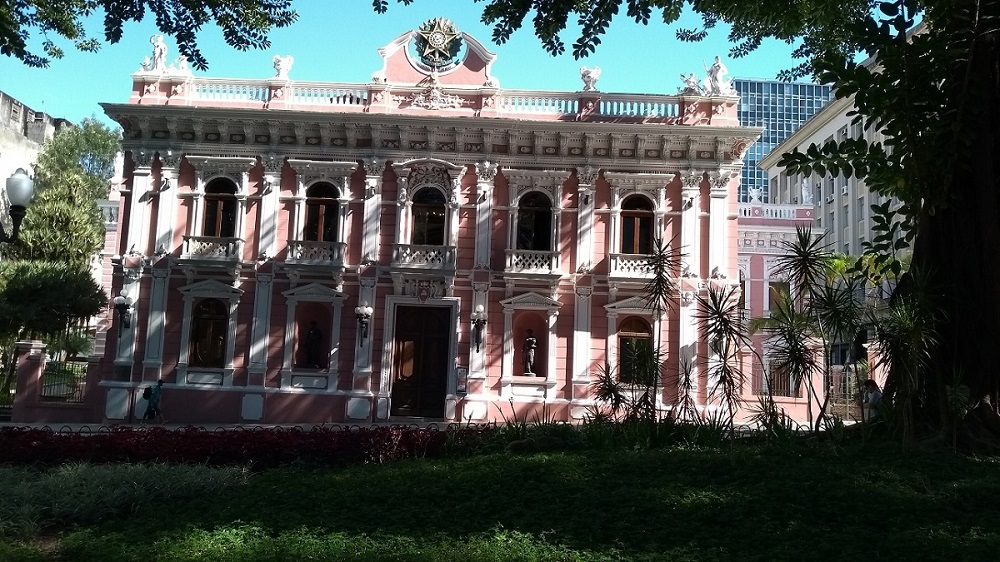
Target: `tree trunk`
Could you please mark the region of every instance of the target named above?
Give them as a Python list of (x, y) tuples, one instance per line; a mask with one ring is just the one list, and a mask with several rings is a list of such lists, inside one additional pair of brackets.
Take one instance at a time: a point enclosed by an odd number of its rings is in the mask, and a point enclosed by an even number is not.
[[(912, 267), (930, 274), (936, 304), (943, 313), (935, 325), (939, 345), (931, 354), (928, 371), (913, 401), (918, 422), (939, 430), (947, 427), (948, 411), (945, 386), (952, 383), (957, 369), (968, 387), (973, 405), (1000, 391), (1000, 346), (1000, 292), (995, 285), (1000, 278), (1000, 195), (998, 191), (996, 162), (1000, 162), (1000, 97), (998, 33), (991, 30), (978, 35), (967, 64), (956, 62), (957, 72), (945, 79), (964, 79), (965, 86), (960, 107), (954, 107), (959, 133), (957, 146), (941, 148), (955, 150), (957, 154), (949, 185), (939, 186), (947, 192), (946, 204), (929, 210), (925, 207), (919, 219), (920, 230), (914, 241)], [(1000, 14), (1000, 3), (990, 2), (981, 8), (991, 10), (994, 18)], [(895, 368), (890, 375), (890, 382), (900, 382)], [(947, 33), (947, 28), (935, 31)]]

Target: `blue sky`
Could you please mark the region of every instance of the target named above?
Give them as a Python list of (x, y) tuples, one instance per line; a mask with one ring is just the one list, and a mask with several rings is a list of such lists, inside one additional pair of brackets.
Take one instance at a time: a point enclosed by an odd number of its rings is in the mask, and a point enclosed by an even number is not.
[[(790, 46), (774, 41), (746, 58), (730, 60), (725, 29), (717, 29), (703, 43), (681, 43), (674, 38), (674, 26), (668, 27), (654, 17), (649, 26), (637, 25), (622, 14), (610, 27), (596, 53), (584, 60), (575, 60), (569, 52), (556, 58), (546, 54), (531, 28), (530, 18), (506, 45), (498, 46), (491, 42), (491, 28), (479, 22), (483, 4), (465, 0), (418, 0), (408, 7), (391, 1), (388, 14), (374, 14), (370, 0), (296, 0), (293, 5), (301, 16), (297, 24), (272, 32), (270, 50), (241, 52), (226, 45), (217, 27), (206, 27), (199, 35), (199, 43), (209, 62), (209, 71), (194, 74), (213, 77), (270, 78), (274, 72), (271, 60), (276, 53), (296, 58), (290, 77), (297, 80), (351, 82), (366, 82), (381, 65), (377, 50), (402, 33), (434, 17), (447, 17), (499, 55), (492, 69), (504, 88), (577, 91), (581, 86), (578, 72), (581, 65), (602, 67), (598, 89), (609, 92), (676, 93), (681, 73), (694, 72), (703, 77), (702, 61), (711, 61), (716, 54), (722, 55), (732, 77), (773, 79), (779, 70), (791, 67)], [(65, 42), (66, 58), (53, 61), (48, 69), (29, 68), (14, 59), (0, 56), (0, 88), (34, 109), (75, 121), (94, 115), (104, 118), (98, 102), (126, 102), (130, 93), (131, 77), (151, 50), (149, 38), (156, 31), (152, 18), (127, 26), (121, 43), (103, 46), (97, 53), (79, 53)], [(102, 37), (100, 18), (87, 25), (89, 35)], [(562, 37), (570, 52), (575, 29), (571, 26)], [(168, 38), (168, 62), (177, 57), (176, 45)], [(700, 20), (693, 14), (682, 18), (682, 25), (693, 26)]]

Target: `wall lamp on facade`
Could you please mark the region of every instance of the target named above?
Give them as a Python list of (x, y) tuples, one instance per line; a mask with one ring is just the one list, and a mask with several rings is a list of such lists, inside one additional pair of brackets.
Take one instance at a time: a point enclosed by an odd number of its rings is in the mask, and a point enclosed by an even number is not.
[(12, 230), (10, 235), (0, 226), (0, 242), (7, 242), (12, 243), (17, 241), (21, 224), (26, 212), (27, 207), (33, 195), (33, 181), (24, 169), (17, 169), (6, 181), (6, 194), (9, 205), (9, 214), (12, 220)]
[(487, 315), (482, 304), (476, 306), (474, 311), (470, 315), (474, 330), (474, 339), (476, 346), (476, 352), (479, 353), (483, 339), (483, 333), (487, 320)]
[(122, 329), (127, 329), (131, 327), (131, 319), (133, 299), (127, 295), (126, 291), (123, 289), (120, 294), (112, 299), (113, 305), (118, 315), (119, 323), (119, 336), (120, 336)]
[(355, 312), (359, 325), (360, 330), (359, 347), (362, 347), (365, 339), (367, 339), (370, 320), (374, 311), (372, 307), (367, 304), (367, 302), (363, 302), (355, 308)]

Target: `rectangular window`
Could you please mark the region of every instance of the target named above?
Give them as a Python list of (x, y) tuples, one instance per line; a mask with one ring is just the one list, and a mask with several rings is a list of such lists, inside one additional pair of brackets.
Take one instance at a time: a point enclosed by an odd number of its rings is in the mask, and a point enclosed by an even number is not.
[(790, 287), (788, 281), (773, 280), (769, 282), (769, 309), (775, 309), (779, 303), (788, 299), (790, 294)]

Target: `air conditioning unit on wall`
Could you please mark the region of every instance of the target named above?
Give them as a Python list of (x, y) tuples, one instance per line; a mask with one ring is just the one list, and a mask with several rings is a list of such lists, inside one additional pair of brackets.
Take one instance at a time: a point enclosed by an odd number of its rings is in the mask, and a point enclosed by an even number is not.
[(845, 185), (844, 187), (843, 185), (841, 191), (842, 195), (848, 195), (849, 191), (849, 187)]
[(833, 203), (834, 199), (834, 197), (835, 196), (831, 195), (826, 198), (826, 203), (831, 204), (829, 203)]

